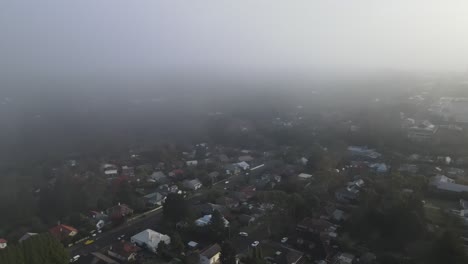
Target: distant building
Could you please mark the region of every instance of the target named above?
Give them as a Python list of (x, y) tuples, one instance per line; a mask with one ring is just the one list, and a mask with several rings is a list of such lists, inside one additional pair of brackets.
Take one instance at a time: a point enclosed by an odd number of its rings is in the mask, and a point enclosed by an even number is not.
[(186, 161), (186, 165), (189, 166), (197, 166), (198, 165), (198, 161), (196, 160), (189, 160), (191, 161)]
[(301, 179), (308, 179), (312, 177), (313, 175), (305, 173), (301, 173), (297, 176)]
[(163, 242), (169, 245), (171, 241), (169, 236), (157, 232), (150, 229), (147, 229), (131, 237), (131, 242), (136, 244), (141, 247), (144, 247), (148, 249), (154, 253), (156, 253), (157, 249), (159, 243)]
[(124, 166), (122, 166), (122, 175), (130, 177), (134, 177), (135, 176), (135, 172), (134, 167)]
[(408, 128), (407, 133), (407, 135), (410, 140), (422, 142), (420, 141), (429, 141), (433, 139), (434, 135), (437, 132), (438, 128), (438, 127), (427, 121), (427, 120), (416, 126), (412, 126)]
[(432, 185), (436, 188), (441, 191), (451, 192), (458, 193), (464, 192), (468, 192), (468, 187), (467, 185), (457, 184), (454, 180), (443, 175), (437, 175), (432, 179), (431, 184)]
[(381, 154), (372, 149), (368, 149), (367, 147), (351, 146), (348, 147), (348, 152), (353, 156), (371, 159), (376, 159), (382, 156), (381, 155)]

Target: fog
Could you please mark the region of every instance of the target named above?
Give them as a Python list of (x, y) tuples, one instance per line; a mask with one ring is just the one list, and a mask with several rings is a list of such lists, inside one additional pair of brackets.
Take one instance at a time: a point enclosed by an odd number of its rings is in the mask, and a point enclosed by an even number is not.
[(242, 1), (209, 0), (193, 1), (128, 1), (116, 0), (88, 1), (39, 1), (5, 0), (0, 3), (0, 65), (2, 80), (33, 78), (37, 76), (53, 78), (107, 74), (124, 74), (184, 71), (191, 72), (195, 70), (209, 72), (215, 69), (220, 72), (296, 72), (309, 73), (313, 70), (333, 72), (362, 72), (386, 69), (417, 71), (466, 71), (468, 52), (468, 40), (465, 34), (468, 30), (467, 3), (463, 1), (411, 0), (382, 1), (366, 0), (336, 1)]

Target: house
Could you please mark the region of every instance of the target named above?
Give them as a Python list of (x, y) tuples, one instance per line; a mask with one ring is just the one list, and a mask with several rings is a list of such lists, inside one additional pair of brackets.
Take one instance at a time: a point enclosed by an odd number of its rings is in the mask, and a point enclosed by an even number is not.
[(62, 241), (68, 238), (70, 238), (74, 236), (78, 233), (78, 230), (73, 227), (67, 225), (61, 224), (58, 225), (49, 229), (49, 233), (57, 239), (57, 240)]
[(426, 121), (422, 122), (421, 124), (409, 127), (407, 131), (407, 137), (411, 140), (419, 142), (427, 141), (432, 140), (434, 136), (438, 129), (439, 128), (426, 120)]
[[(210, 214), (206, 215), (204, 215), (204, 216), (200, 218), (195, 220), (195, 224), (198, 226), (205, 226), (209, 224), (211, 220), (212, 215)], [(230, 222), (223, 217), (224, 223), (226, 227), (228, 227)]]
[(464, 177), (465, 175), (465, 171), (462, 169), (451, 167), (449, 168), (448, 168), (446, 172), (448, 176), (455, 177)]
[(114, 177), (118, 175), (118, 170), (116, 169), (106, 169), (105, 171), (104, 169), (104, 174), (109, 177)]
[(343, 188), (336, 191), (335, 194), (336, 199), (340, 202), (349, 203), (356, 202), (359, 196), (359, 190), (353, 186), (349, 187), (349, 185), (347, 188)]
[(200, 252), (200, 264), (216, 264), (220, 262), (221, 247), (218, 244), (214, 244), (206, 248)]
[(0, 250), (3, 249), (5, 249), (7, 246), (7, 240), (2, 238), (0, 238)]
[(135, 261), (138, 252), (141, 251), (141, 248), (129, 242), (126, 242), (122, 240), (116, 242), (110, 246), (107, 252), (108, 255), (122, 261)]
[(155, 171), (157, 172), (153, 172), (150, 176), (150, 179), (155, 182), (158, 183), (163, 184), (168, 182), (168, 179), (166, 175), (161, 171)]
[(301, 261), (304, 255), (304, 253), (300, 251), (291, 248), (283, 247), (285, 246), (281, 247), (272, 247), (272, 251), (274, 252), (274, 255), (265, 257), (265, 259), (267, 263), (276, 264), (295, 264), (302, 263)]
[(177, 193), (178, 191), (179, 190), (177, 185), (173, 185), (169, 186), (168, 184), (164, 184), (159, 186), (158, 186), (157, 190), (161, 195), (166, 196), (170, 193)]
[(183, 186), (188, 189), (196, 191), (195, 190), (201, 189), (200, 188), (202, 187), (202, 183), (198, 179), (195, 179), (191, 180), (187, 180), (183, 181)]
[(328, 232), (332, 230), (333, 229), (333, 225), (329, 222), (323, 219), (315, 219), (308, 217), (307, 217), (297, 224), (296, 229), (301, 232), (310, 233), (320, 234), (322, 232)]
[(20, 243), (36, 235), (38, 235), (38, 233), (33, 233), (27, 232), (29, 233), (24, 234), (19, 240), (18, 242)]
[(126, 166), (122, 166), (122, 175), (130, 177), (134, 177), (135, 175), (135, 171), (134, 167)]
[(141, 247), (144, 247), (148, 249), (154, 253), (156, 253), (158, 245), (161, 242), (166, 243), (168, 246), (170, 243), (170, 237), (164, 234), (159, 233), (150, 229), (147, 229), (131, 237), (130, 242), (136, 244)]
[(117, 219), (133, 214), (133, 210), (125, 204), (122, 204), (118, 203), (118, 205), (111, 207), (106, 210), (106, 214), (112, 219)]
[(108, 215), (104, 214), (104, 212), (94, 211), (90, 211), (90, 215), (89, 215), (94, 221), (95, 222), (102, 220), (103, 221), (107, 221), (108, 219)]
[(189, 160), (191, 161), (186, 161), (186, 165), (189, 166), (197, 166), (198, 165), (198, 161), (196, 160)]
[(243, 170), (247, 170), (251, 167), (250, 166), (247, 162), (243, 161), (240, 162), (235, 164), (237, 166)]
[(240, 167), (239, 167), (234, 164), (229, 164), (225, 166), (224, 167), (224, 168), (226, 172), (227, 175), (236, 175), (240, 173)]
[(254, 160), (254, 158), (252, 156), (248, 155), (243, 155), (245, 156), (240, 156), (238, 157), (238, 161), (242, 162), (242, 161), (246, 162), (250, 162)]
[(382, 156), (381, 155), (381, 154), (372, 149), (368, 149), (367, 147), (351, 146), (348, 147), (348, 152), (353, 156), (371, 159), (376, 159)]
[(457, 184), (454, 180), (443, 175), (438, 175), (432, 178), (431, 185), (432, 185), (437, 189), (441, 191), (450, 192), (460, 193), (463, 192), (468, 192), (468, 187), (467, 185)]
[(145, 199), (146, 204), (153, 207), (157, 206), (161, 206), (163, 201), (164, 201), (165, 197), (158, 192), (154, 192), (144, 196), (143, 198)]
[(369, 167), (375, 171), (375, 172), (380, 173), (386, 173), (388, 171), (389, 167), (390, 166), (388, 166), (384, 163), (371, 163), (373, 164), (369, 164)]
[(297, 176), (301, 179), (308, 179), (312, 177), (314, 175), (303, 173), (301, 173)]
[(220, 173), (216, 171), (214, 171), (208, 174), (208, 175), (210, 179), (215, 180), (220, 176)]
[(334, 264), (352, 264), (354, 259), (355, 259), (355, 256), (351, 254), (347, 253), (341, 253), (337, 255), (332, 262)]

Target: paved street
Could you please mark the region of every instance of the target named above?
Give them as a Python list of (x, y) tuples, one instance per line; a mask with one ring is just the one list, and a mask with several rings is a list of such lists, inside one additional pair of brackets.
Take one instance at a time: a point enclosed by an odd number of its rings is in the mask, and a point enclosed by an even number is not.
[[(127, 239), (139, 232), (148, 228), (156, 229), (155, 227), (161, 218), (162, 216), (162, 207), (160, 209), (150, 213), (143, 217), (139, 218), (127, 223), (125, 223), (118, 227), (92, 238), (95, 242), (87, 246), (83, 245), (83, 242), (70, 248), (70, 256), (80, 255), (85, 256), (92, 252), (99, 250), (111, 244), (116, 241), (119, 236), (125, 235), (125, 239)], [(77, 263), (82, 263), (78, 261)]]

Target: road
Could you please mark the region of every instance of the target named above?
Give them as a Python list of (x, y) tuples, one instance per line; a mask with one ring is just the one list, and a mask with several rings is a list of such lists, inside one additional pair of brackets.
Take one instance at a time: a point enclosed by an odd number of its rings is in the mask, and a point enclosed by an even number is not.
[[(160, 208), (148, 213), (143, 216), (139, 216), (132, 220), (125, 223), (120, 226), (108, 231), (99, 234), (95, 237), (88, 238), (94, 240), (94, 243), (86, 246), (82, 242), (69, 248), (70, 256), (80, 255), (81, 256), (86, 256), (93, 252), (97, 251), (114, 243), (121, 235), (125, 235), (124, 239), (128, 240), (132, 236), (148, 228), (158, 231), (163, 231), (158, 229), (158, 224), (162, 217), (162, 206)], [(190, 202), (190, 204), (194, 203), (201, 196), (202, 192), (197, 192), (186, 199)], [(228, 178), (213, 184), (216, 185), (220, 185), (230, 187), (234, 183), (222, 184), (226, 181), (229, 181), (236, 178), (232, 176)], [(88, 263), (85, 260), (81, 261), (81, 257), (75, 264)]]
[(162, 214), (162, 208), (161, 208), (142, 217), (129, 222), (125, 223), (118, 227), (101, 234), (99, 234), (95, 237), (91, 237), (95, 242), (89, 245), (85, 246), (83, 242), (74, 246), (69, 249), (71, 256), (80, 255), (87, 255), (92, 252), (96, 251), (112, 244), (119, 236), (124, 235), (126, 239), (148, 228), (152, 228), (161, 220)]

